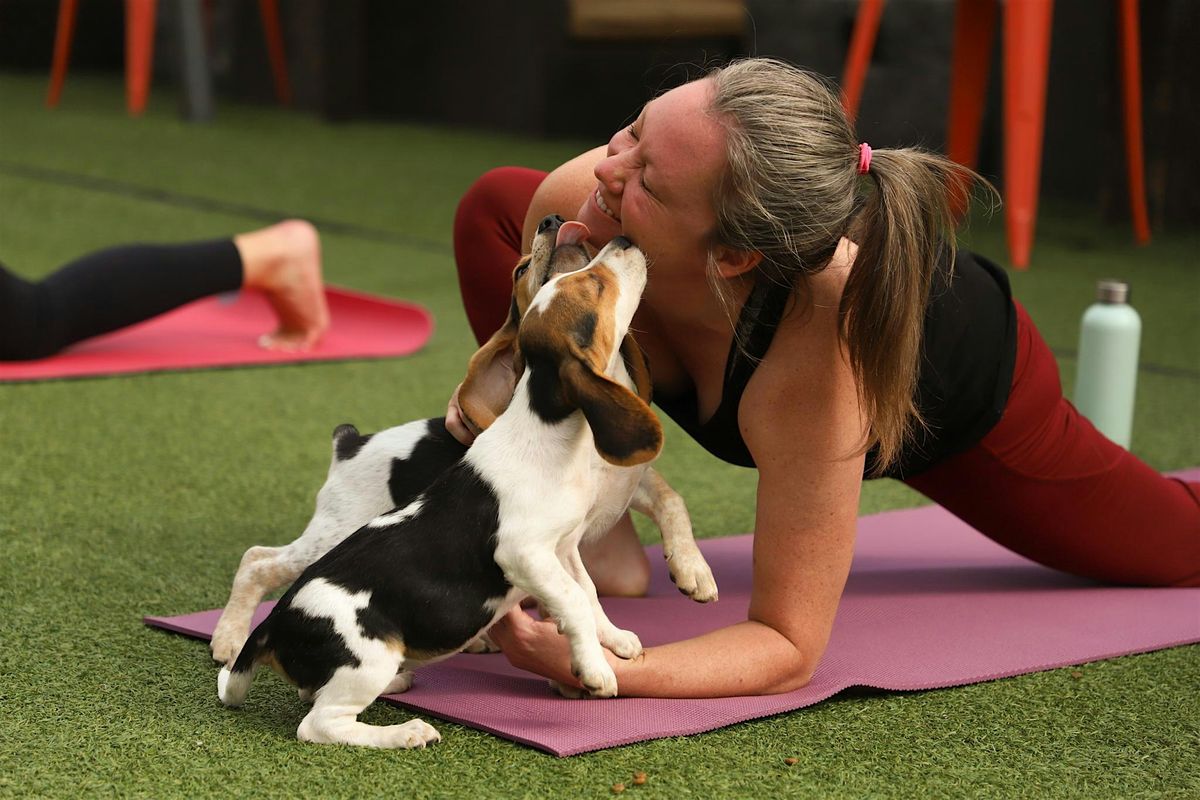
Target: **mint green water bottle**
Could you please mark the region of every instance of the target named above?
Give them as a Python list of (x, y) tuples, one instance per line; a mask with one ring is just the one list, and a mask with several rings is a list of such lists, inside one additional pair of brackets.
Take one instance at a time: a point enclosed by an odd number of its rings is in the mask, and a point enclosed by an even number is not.
[(1096, 302), (1087, 308), (1082, 318), (1076, 383), (1074, 396), (1076, 408), (1112, 441), (1128, 449), (1130, 443), (1137, 376), (1141, 328), (1139, 313), (1129, 303), (1130, 290), (1128, 284), (1118, 280), (1102, 280), (1097, 283)]

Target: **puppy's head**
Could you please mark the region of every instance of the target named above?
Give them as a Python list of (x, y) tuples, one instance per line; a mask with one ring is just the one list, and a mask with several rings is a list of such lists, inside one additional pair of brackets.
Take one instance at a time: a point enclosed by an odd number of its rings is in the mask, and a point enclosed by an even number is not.
[(588, 233), (587, 227), (575, 222), (565, 222), (559, 215), (550, 215), (540, 222), (529, 254), (520, 260), (513, 271), (513, 291), (508, 315), (503, 325), (469, 360), (467, 374), (459, 391), (459, 406), (467, 424), (477, 433), (487, 428), (507, 408), (524, 367), (516, 340), (520, 324), (534, 297), (551, 276), (580, 269), (588, 263), (588, 257), (583, 245)]
[(622, 236), (609, 243), (584, 269), (552, 276), (533, 299), (519, 329), (519, 349), (529, 371), (530, 404), (534, 413), (551, 424), (580, 409), (591, 427), (596, 447), (603, 459), (624, 467), (648, 462), (659, 454), (663, 439), (661, 425), (644, 400), (613, 379), (629, 327), (646, 283), (645, 255)]

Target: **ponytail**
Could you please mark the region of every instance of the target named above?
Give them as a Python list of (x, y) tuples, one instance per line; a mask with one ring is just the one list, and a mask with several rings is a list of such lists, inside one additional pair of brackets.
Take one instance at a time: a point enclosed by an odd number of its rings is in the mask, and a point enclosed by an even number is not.
[(963, 207), (976, 180), (990, 189), (975, 173), (940, 156), (915, 149), (877, 150), (861, 147), (832, 86), (818, 76), (774, 59), (757, 58), (733, 62), (708, 74), (715, 87), (711, 111), (727, 132), (727, 164), (714, 198), (717, 243), (762, 254), (757, 279), (790, 286), (803, 301), (810, 277), (826, 268), (842, 236), (849, 237), (860, 245), (839, 306), (839, 334), (846, 346), (864, 414), (871, 424), (862, 452), (878, 445), (873, 474), (879, 475), (896, 462), (915, 429), (925, 427), (915, 397), (920, 362), (924, 316), (935, 271), (954, 264), (956, 211)]
[(956, 246), (954, 231), (956, 223), (953, 198), (966, 196), (974, 177), (972, 172), (942, 157), (915, 149), (873, 151), (869, 169), (860, 180), (867, 195), (851, 232), (860, 246), (842, 295), (839, 311), (842, 335), (846, 343), (865, 415), (872, 421), (868, 448), (877, 444), (876, 475), (894, 463), (916, 429), (926, 426), (915, 399), (920, 362), (924, 316), (935, 270), (952, 268)]

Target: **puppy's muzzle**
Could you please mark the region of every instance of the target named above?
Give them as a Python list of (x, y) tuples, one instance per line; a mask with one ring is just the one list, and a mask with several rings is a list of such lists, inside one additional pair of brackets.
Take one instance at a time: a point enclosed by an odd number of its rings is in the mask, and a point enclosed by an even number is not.
[(560, 215), (555, 214), (544, 217), (539, 223), (536, 232), (539, 235), (547, 232), (556, 231), (565, 221)]

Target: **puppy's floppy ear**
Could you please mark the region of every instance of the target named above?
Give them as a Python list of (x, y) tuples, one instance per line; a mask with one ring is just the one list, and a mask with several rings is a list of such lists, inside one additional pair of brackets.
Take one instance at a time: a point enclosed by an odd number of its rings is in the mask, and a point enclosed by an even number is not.
[(620, 352), (638, 395), (647, 405), (652, 401), (652, 382), (647, 358), (632, 334), (627, 334), (621, 344)]
[(478, 432), (486, 430), (507, 407), (511, 401), (517, 382), (524, 370), (524, 363), (517, 345), (518, 323), (513, 319), (515, 308), (508, 321), (469, 360), (467, 372), (458, 395), (459, 407), (467, 424)]
[(648, 462), (657, 456), (663, 444), (663, 432), (658, 419), (646, 403), (623, 386), (596, 372), (580, 360), (571, 358), (561, 367), (560, 374), (566, 394), (583, 412), (591, 428), (597, 450), (606, 461), (619, 466), (632, 466)]

